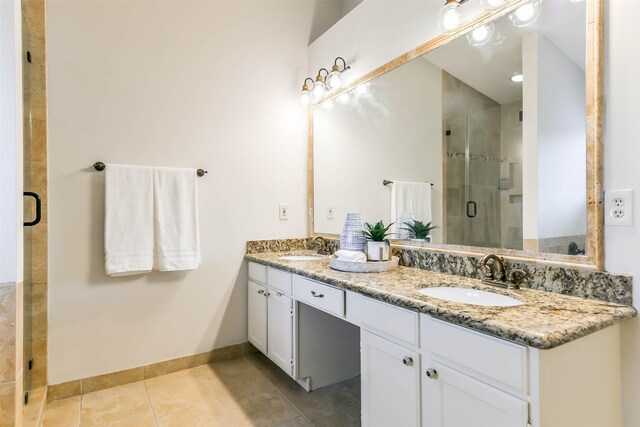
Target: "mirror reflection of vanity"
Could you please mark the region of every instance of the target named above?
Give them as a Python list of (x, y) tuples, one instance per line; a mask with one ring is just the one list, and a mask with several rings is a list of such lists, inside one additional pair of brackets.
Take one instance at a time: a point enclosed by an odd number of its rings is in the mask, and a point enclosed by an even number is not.
[[(366, 222), (397, 222), (402, 214), (412, 214), (415, 219), (438, 225), (426, 246), (444, 248), (490, 248), (527, 257), (543, 252), (548, 259), (571, 259), (576, 263), (597, 263), (601, 214), (588, 211), (594, 189), (600, 185), (599, 168), (589, 164), (589, 150), (597, 151), (600, 140), (593, 108), (586, 107), (598, 102), (593, 83), (600, 76), (589, 60), (589, 2), (549, 1), (540, 4), (538, 16), (528, 25), (517, 26), (508, 14), (465, 30), (399, 66), (359, 80), (356, 85), (315, 105), (312, 111), (313, 189), (310, 204), (312, 234), (339, 235), (347, 212), (360, 212)], [(395, 238), (407, 238), (406, 233), (394, 226)]]

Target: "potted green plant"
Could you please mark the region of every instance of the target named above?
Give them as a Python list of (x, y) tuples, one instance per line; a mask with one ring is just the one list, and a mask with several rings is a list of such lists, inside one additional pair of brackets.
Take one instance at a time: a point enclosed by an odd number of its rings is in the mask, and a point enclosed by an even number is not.
[(404, 222), (405, 227), (402, 229), (411, 232), (412, 239), (416, 240), (425, 241), (431, 241), (431, 231), (439, 227), (433, 225), (429, 222), (425, 224), (422, 221), (414, 220), (413, 223), (409, 222)]
[(387, 238), (390, 234), (389, 230), (393, 223), (385, 226), (382, 220), (372, 225), (366, 222), (365, 227), (364, 234), (367, 239), (367, 259), (374, 261), (385, 261), (389, 260), (390, 252), (390, 244)]

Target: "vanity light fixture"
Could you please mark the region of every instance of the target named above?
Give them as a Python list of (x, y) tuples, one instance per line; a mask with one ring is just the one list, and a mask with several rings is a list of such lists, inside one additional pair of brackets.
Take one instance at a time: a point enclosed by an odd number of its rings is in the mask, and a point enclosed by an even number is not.
[(483, 7), (487, 10), (491, 10), (496, 8), (502, 4), (503, 4), (505, 0), (482, 0), (481, 3)]
[(312, 86), (314, 82), (312, 78), (306, 78), (302, 87), (302, 89), (300, 95), (300, 101), (303, 106), (308, 106), (311, 102), (311, 95), (309, 90), (309, 86), (306, 84), (308, 79), (309, 81), (310, 79)]
[[(316, 102), (320, 100), (324, 96), (327, 89), (325, 82), (325, 78), (328, 76), (329, 72), (325, 68), (321, 68), (319, 71), (311, 90), (311, 96), (313, 101)], [(322, 71), (326, 71), (326, 74), (323, 78)]]
[(523, 74), (521, 73), (514, 73), (510, 78), (511, 81), (516, 83), (520, 83), (523, 82)]
[(525, 4), (521, 6), (509, 15), (510, 18), (514, 26), (519, 27), (523, 27), (534, 23), (539, 15), (540, 11), (540, 0), (535, 0), (535, 1)]
[(452, 30), (456, 28), (462, 21), (462, 12), (459, 6), (469, 0), (446, 0), (444, 5), (440, 11), (438, 21), (438, 26), (443, 32), (447, 32)]
[(467, 39), (471, 46), (480, 46), (485, 44), (489, 42), (493, 35), (495, 27), (492, 21), (489, 23), (481, 26), (474, 29), (474, 30), (467, 34)]
[[(334, 61), (334, 65), (332, 66), (332, 70), (329, 74), (326, 80), (327, 87), (331, 90), (335, 90), (341, 88), (343, 83), (341, 73), (351, 68), (346, 65), (346, 61), (341, 57), (337, 57)], [(343, 64), (342, 71), (338, 65), (338, 60), (341, 60)]]

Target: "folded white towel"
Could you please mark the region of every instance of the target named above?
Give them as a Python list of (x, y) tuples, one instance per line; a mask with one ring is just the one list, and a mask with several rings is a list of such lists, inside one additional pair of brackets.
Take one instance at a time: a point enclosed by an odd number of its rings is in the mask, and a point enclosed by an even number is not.
[(153, 168), (147, 167), (108, 164), (106, 168), (105, 185), (105, 270), (108, 275), (117, 276), (145, 273), (152, 270), (154, 260), (153, 179)]
[(359, 262), (363, 263), (367, 261), (366, 255), (362, 252), (346, 250), (339, 250), (334, 253), (340, 261)]
[(414, 214), (414, 218), (425, 223), (432, 221), (432, 211), (431, 207), (432, 191), (430, 183), (420, 182), (410, 182), (394, 181), (391, 192), (391, 220), (394, 224), (394, 233), (402, 232), (401, 228), (405, 228), (405, 224), (399, 224), (400, 214), (410, 212)]
[(155, 212), (156, 269), (160, 271), (171, 271), (196, 269), (201, 263), (198, 222), (197, 203), (197, 177), (195, 169), (171, 168), (154, 168), (153, 173)]

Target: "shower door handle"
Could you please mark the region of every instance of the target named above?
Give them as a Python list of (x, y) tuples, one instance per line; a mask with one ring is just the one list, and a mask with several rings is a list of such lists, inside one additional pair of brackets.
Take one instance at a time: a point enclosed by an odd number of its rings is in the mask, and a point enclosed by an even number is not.
[(477, 205), (475, 201), (468, 201), (466, 205), (466, 214), (469, 218), (473, 218), (476, 217), (477, 213)]
[(41, 220), (42, 208), (42, 204), (40, 196), (37, 193), (33, 192), (24, 192), (23, 195), (25, 196), (32, 197), (35, 199), (36, 203), (36, 218), (32, 221), (23, 223), (24, 226), (34, 226), (38, 224)]

